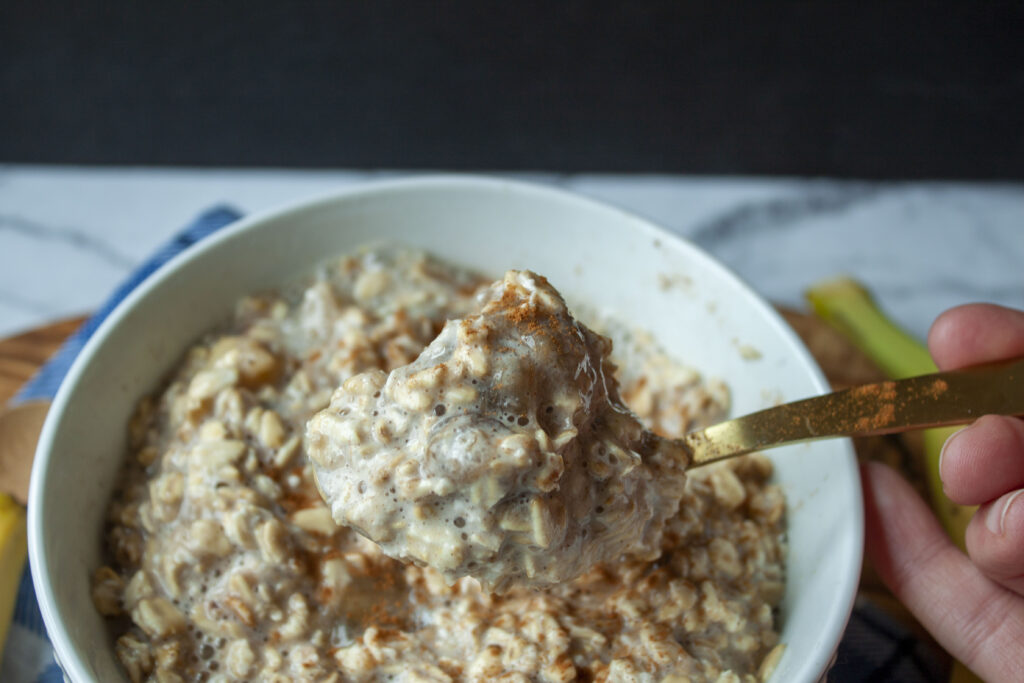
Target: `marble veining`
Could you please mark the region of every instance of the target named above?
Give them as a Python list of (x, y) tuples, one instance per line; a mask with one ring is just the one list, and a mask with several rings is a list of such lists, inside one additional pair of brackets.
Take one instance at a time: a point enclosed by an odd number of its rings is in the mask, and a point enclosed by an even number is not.
[(714, 251), (730, 242), (748, 238), (752, 232), (778, 231), (781, 227), (825, 216), (835, 216), (862, 202), (869, 201), (885, 190), (885, 186), (877, 184), (845, 183), (822, 183), (808, 185), (796, 196), (774, 197), (765, 200), (739, 202), (732, 208), (694, 226), (688, 232), (688, 237), (709, 251)]
[[(800, 179), (532, 173), (512, 177), (563, 187), (643, 215), (711, 252), (772, 301), (801, 307), (804, 289), (820, 280), (847, 273), (864, 281), (890, 313), (920, 337), (925, 335), (932, 318), (947, 307), (980, 299), (1024, 308), (1024, 184), (866, 182)], [(369, 180), (404, 175), (400, 172), (45, 167), (0, 165), (0, 337), (97, 307), (129, 271), (203, 209), (225, 203), (249, 214)]]
[(123, 253), (100, 237), (83, 230), (72, 227), (48, 226), (20, 216), (0, 214), (0, 231), (10, 231), (34, 239), (64, 242), (85, 254), (92, 254), (115, 266), (128, 270), (134, 263), (134, 259)]

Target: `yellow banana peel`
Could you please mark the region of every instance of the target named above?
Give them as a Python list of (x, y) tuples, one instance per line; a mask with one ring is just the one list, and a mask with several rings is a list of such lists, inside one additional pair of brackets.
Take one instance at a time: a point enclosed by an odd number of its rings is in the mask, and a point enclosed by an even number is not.
[(12, 617), (20, 580), (25, 565), (27, 544), (25, 509), (5, 493), (0, 493), (0, 659), (2, 659), (3, 651)]
[[(876, 364), (885, 374), (894, 379), (931, 373), (937, 370), (925, 345), (892, 322), (879, 308), (870, 293), (863, 285), (849, 278), (842, 278), (813, 285), (805, 294), (816, 315), (841, 333)], [(939, 457), (946, 440), (958, 427), (922, 430), (923, 468), (932, 508), (950, 537), (961, 550), (965, 550), (965, 532), (977, 506), (956, 505), (946, 497), (939, 474)], [(980, 680), (959, 662), (955, 662), (950, 679), (951, 683), (969, 683)]]
[[(872, 296), (860, 283), (847, 277), (814, 285), (806, 294), (815, 314), (840, 332), (881, 368), (884, 373), (894, 379), (931, 373), (938, 371), (925, 345), (897, 326), (879, 309)], [(977, 507), (956, 505), (944, 495), (938, 467), (940, 454), (945, 441), (958, 427), (922, 430), (922, 437), (925, 475), (932, 507), (952, 540), (963, 550), (966, 527)]]

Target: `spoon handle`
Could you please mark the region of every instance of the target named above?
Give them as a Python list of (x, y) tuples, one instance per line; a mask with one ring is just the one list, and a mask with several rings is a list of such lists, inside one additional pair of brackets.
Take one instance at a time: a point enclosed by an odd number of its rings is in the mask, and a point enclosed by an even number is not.
[(808, 440), (847, 436), (867, 436), (932, 427), (968, 423), (983, 415), (1024, 415), (1024, 357), (969, 368), (859, 386), (778, 406), (733, 419), (688, 434), (680, 441), (691, 457), (690, 468), (754, 451)]

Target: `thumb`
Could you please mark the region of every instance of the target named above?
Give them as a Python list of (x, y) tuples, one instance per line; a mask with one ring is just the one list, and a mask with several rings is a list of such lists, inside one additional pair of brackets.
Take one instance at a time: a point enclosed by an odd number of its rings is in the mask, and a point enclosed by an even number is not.
[(1019, 681), (1021, 652), (1024, 647), (1024, 599), (988, 579), (951, 542), (927, 506), (907, 482), (891, 469), (878, 463), (864, 463), (861, 471), (865, 501), (866, 549), (869, 558), (886, 584), (946, 650), (987, 681)]

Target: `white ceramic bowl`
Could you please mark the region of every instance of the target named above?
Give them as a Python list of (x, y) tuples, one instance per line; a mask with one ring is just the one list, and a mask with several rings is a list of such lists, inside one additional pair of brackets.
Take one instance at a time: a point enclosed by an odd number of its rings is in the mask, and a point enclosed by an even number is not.
[[(569, 300), (598, 305), (628, 323), (650, 330), (675, 356), (710, 376), (725, 378), (731, 388), (735, 415), (824, 391), (823, 377), (799, 340), (768, 304), (719, 263), (691, 244), (619, 210), (560, 191), (505, 180), (442, 176), (369, 184), (319, 200), (243, 220), (200, 243), (159, 270), (121, 304), (86, 345), (56, 397), (42, 433), (33, 469), (29, 513), (30, 559), (42, 613), (59, 660), (73, 682), (125, 680), (113, 654), (106, 626), (90, 600), (90, 576), (101, 560), (103, 516), (125, 454), (126, 425), (137, 399), (152, 390), (197, 337), (229, 316), (234, 302), (246, 293), (275, 287), (328, 257), (369, 242), (392, 241), (422, 247), (446, 259), (497, 275), (509, 268), (529, 268), (547, 275)], [(835, 440), (784, 448), (771, 453), (788, 500), (789, 555), (786, 594), (781, 610), (782, 638), (787, 647), (773, 681), (815, 682), (829, 666), (849, 615), (859, 575), (863, 531), (859, 482), (853, 452), (848, 441)], [(743, 344), (757, 348), (759, 359), (744, 358)]]

